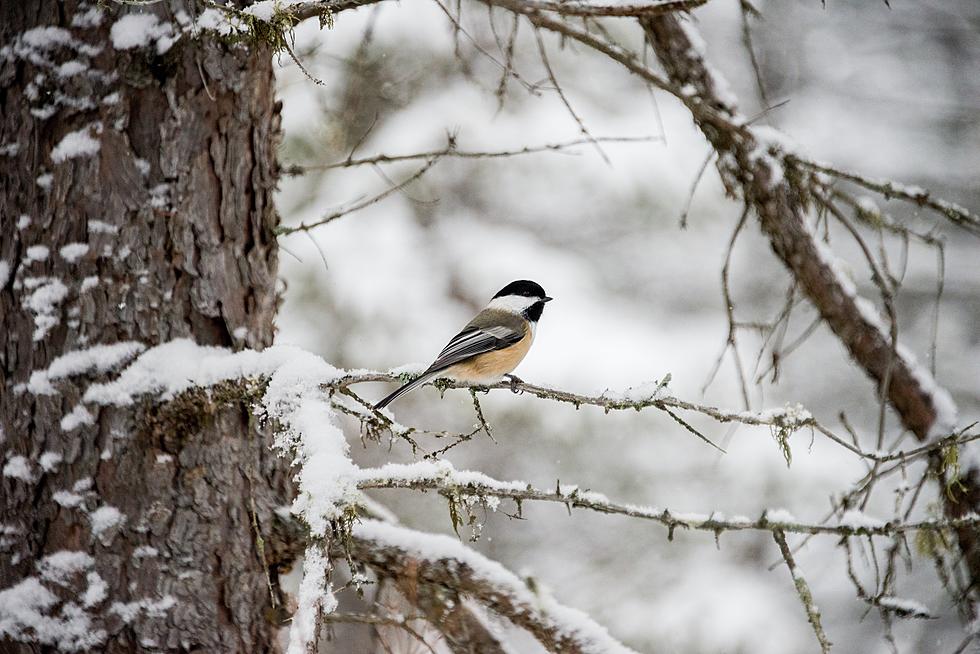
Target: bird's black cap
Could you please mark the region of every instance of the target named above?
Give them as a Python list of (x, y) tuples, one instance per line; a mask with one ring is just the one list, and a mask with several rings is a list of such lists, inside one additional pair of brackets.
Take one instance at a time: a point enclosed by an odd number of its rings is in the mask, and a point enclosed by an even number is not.
[(517, 280), (507, 285), (498, 292), (493, 298), (497, 298), (512, 295), (528, 297), (536, 297), (543, 298), (547, 297), (543, 288), (535, 282), (528, 280)]

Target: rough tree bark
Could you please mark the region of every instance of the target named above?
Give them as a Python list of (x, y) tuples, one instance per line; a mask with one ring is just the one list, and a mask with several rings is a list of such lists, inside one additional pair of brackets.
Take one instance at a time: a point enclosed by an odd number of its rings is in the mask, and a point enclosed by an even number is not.
[[(279, 122), (269, 50), (259, 43), (240, 48), (216, 38), (193, 39), (177, 21), (204, 8), (191, 0), (171, 0), (136, 9), (125, 4), (88, 5), (47, 0), (0, 4), (0, 314), (4, 334), (0, 362), (0, 417), (3, 475), (0, 479), (0, 590), (19, 600), (37, 583), (58, 598), (33, 608), (51, 620), (42, 629), (14, 620), (0, 639), (0, 650), (16, 652), (89, 645), (106, 652), (154, 651), (247, 652), (276, 651), (277, 626), (267, 579), (276, 562), (262, 547), (253, 523), (268, 530), (275, 508), (290, 501), (287, 463), (271, 455), (266, 436), (241, 402), (213, 403), (205, 394), (185, 394), (170, 407), (98, 407), (81, 401), (87, 385), (107, 370), (83, 366), (42, 375), (59, 357), (104, 344), (133, 341), (149, 346), (179, 337), (224, 347), (263, 347), (271, 343), (276, 303), (277, 244), (272, 231), (277, 220), (272, 201)], [(159, 18), (135, 45), (112, 41), (111, 28), (131, 11)]]

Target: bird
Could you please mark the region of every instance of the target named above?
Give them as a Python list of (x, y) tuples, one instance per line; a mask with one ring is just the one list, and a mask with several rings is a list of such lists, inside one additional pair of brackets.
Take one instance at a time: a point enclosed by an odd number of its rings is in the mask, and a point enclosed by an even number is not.
[(538, 283), (528, 280), (517, 280), (508, 284), (495, 294), (486, 307), (481, 311), (445, 346), (436, 359), (419, 377), (405, 384), (375, 404), (374, 408), (380, 410), (398, 398), (438, 376), (478, 385), (488, 385), (508, 376), (515, 387), (520, 380), (510, 374), (527, 354), (533, 341), (536, 327), (545, 305), (552, 300)]

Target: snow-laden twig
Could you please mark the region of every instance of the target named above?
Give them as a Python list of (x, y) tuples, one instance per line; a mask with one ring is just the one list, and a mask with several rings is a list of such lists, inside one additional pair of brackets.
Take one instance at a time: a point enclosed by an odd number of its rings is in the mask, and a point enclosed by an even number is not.
[(980, 217), (961, 206), (949, 201), (934, 197), (930, 191), (921, 187), (904, 184), (890, 180), (870, 177), (826, 163), (810, 160), (790, 154), (787, 158), (787, 162), (818, 172), (848, 181), (880, 194), (887, 199), (896, 198), (930, 209), (944, 216), (961, 227), (980, 236)]
[[(431, 383), (442, 388), (454, 389), (505, 390), (532, 395), (540, 399), (573, 405), (576, 409), (586, 406), (598, 407), (605, 411), (641, 411), (648, 408), (655, 408), (666, 412), (675, 409), (701, 414), (721, 423), (738, 423), (753, 426), (765, 426), (773, 430), (787, 434), (802, 428), (812, 428), (847, 450), (867, 460), (881, 462), (906, 461), (952, 445), (960, 445), (980, 439), (980, 433), (965, 433), (969, 430), (959, 431), (911, 449), (888, 452), (867, 452), (849, 442), (816, 420), (809, 411), (799, 405), (756, 411), (734, 411), (687, 401), (670, 396), (668, 386), (655, 383), (642, 384), (622, 392), (607, 391), (598, 395), (587, 395), (520, 381), (516, 382), (504, 381), (485, 386), (474, 386), (440, 378)], [(352, 371), (337, 378), (332, 384), (337, 389), (370, 382), (404, 382), (403, 377), (392, 372), (363, 371)]]
[(718, 534), (729, 531), (751, 531), (791, 533), (809, 535), (856, 536), (886, 536), (924, 531), (941, 531), (959, 527), (980, 526), (980, 516), (975, 515), (955, 520), (928, 520), (909, 522), (885, 522), (851, 511), (836, 524), (803, 523), (783, 510), (766, 510), (757, 520), (741, 516), (728, 517), (718, 512), (707, 514), (673, 512), (665, 508), (613, 502), (601, 493), (581, 489), (577, 486), (558, 484), (554, 490), (539, 489), (524, 481), (500, 481), (476, 471), (457, 470), (447, 461), (425, 462), (411, 464), (390, 464), (374, 469), (362, 469), (357, 472), (357, 487), (361, 489), (393, 489), (434, 490), (453, 500), (464, 497), (474, 497), (484, 500), (511, 499), (518, 503), (536, 501), (562, 504), (569, 508), (580, 508), (657, 522), (668, 529), (670, 537), (677, 528)]

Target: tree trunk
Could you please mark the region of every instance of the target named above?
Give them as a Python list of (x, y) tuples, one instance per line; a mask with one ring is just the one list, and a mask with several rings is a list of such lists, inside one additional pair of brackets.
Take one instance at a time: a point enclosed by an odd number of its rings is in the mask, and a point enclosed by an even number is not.
[(131, 342), (148, 346), (182, 337), (213, 346), (262, 348), (272, 342), (277, 264), (273, 194), (279, 124), (269, 50), (260, 44), (238, 47), (211, 35), (196, 40), (180, 26), (204, 7), (177, 0), (136, 8), (124, 3), (87, 4), (49, 0), (0, 4), (0, 294), (4, 346), (0, 354), (0, 466), (0, 650), (13, 652), (89, 648), (107, 652), (151, 651), (251, 652), (278, 651), (271, 586), (276, 566), (252, 522), (268, 533), (275, 508), (289, 502), (288, 463), (270, 454), (268, 433), (255, 424), (243, 399), (220, 402), (204, 392), (184, 394), (168, 406), (99, 407), (81, 400), (88, 385), (135, 353), (137, 345), (106, 350), (94, 346)]

